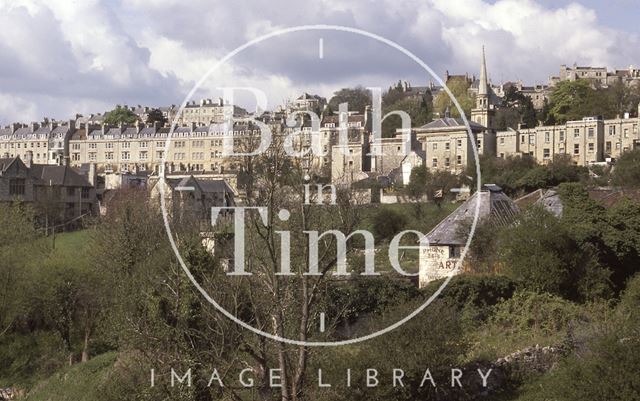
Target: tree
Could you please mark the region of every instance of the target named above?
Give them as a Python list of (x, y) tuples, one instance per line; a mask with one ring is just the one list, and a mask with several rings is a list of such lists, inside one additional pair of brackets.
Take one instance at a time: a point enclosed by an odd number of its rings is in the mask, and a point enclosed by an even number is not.
[(640, 149), (636, 149), (631, 151), (625, 152), (620, 156), (613, 169), (612, 174), (612, 183), (617, 186), (631, 188), (640, 188)]
[(26, 295), (29, 279), (29, 262), (35, 257), (41, 257), (44, 250), (37, 241), (40, 236), (35, 227), (35, 220), (33, 211), (26, 205), (19, 203), (15, 203), (7, 205), (1, 205), (0, 210), (0, 226), (5, 227), (0, 232), (0, 338), (12, 329), (17, 320), (23, 315), (28, 301)]
[(356, 111), (360, 113), (364, 113), (366, 105), (371, 105), (371, 96), (368, 90), (360, 85), (354, 88), (344, 88), (335, 92), (327, 105), (333, 110), (339, 110), (339, 105), (342, 103), (348, 103), (348, 111)]
[(110, 125), (120, 125), (133, 124), (138, 120), (138, 116), (129, 109), (121, 106), (117, 105), (115, 109), (106, 113), (104, 119), (104, 123)]
[(148, 112), (147, 117), (145, 123), (149, 125), (152, 125), (157, 122), (160, 126), (163, 126), (166, 122), (167, 124), (167, 118), (166, 118), (161, 110), (157, 108), (154, 108)]
[(539, 208), (532, 208), (520, 216), (514, 225), (508, 229), (504, 230), (501, 243), (502, 247), (502, 258), (508, 275), (528, 289), (560, 295), (569, 295), (572, 291), (572, 273), (577, 267), (579, 248), (571, 236), (555, 217), (543, 209)]
[[(461, 77), (456, 77), (451, 79), (447, 82), (447, 86), (460, 105), (467, 116), (470, 115), (471, 109), (474, 107), (475, 101), (474, 97), (469, 94), (469, 89), (470, 85), (468, 81)], [(445, 111), (449, 109), (452, 117), (460, 117), (458, 110), (457, 110), (447, 92), (441, 91), (436, 97), (434, 101), (434, 111), (440, 114), (440, 116), (444, 116)]]
[[(384, 106), (382, 114), (383, 116), (394, 111), (403, 111), (407, 113), (411, 119), (411, 127), (419, 127), (431, 121), (432, 111), (432, 104), (430, 95), (420, 99), (410, 98), (401, 99), (388, 106)], [(383, 137), (394, 137), (397, 129), (402, 127), (402, 122), (400, 116), (393, 114), (386, 117), (382, 124), (382, 133)]]
[(557, 84), (550, 96), (550, 108), (549, 112), (555, 122), (560, 123), (564, 123), (570, 120), (579, 120), (586, 116), (593, 116), (600, 115), (606, 117), (614, 117), (615, 113), (614, 108), (609, 101), (610, 97), (601, 89), (594, 89), (587, 80), (578, 79), (574, 81), (563, 81)]
[(378, 239), (391, 239), (394, 235), (403, 230), (407, 222), (404, 215), (390, 207), (381, 207), (374, 216), (373, 221), (373, 227), (374, 233)]

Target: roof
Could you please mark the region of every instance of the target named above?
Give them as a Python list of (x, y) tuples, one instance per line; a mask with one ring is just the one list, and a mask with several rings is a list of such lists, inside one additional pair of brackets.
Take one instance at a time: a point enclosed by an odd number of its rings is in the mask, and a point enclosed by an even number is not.
[[(464, 128), (466, 127), (462, 118), (456, 118), (447, 117), (434, 120), (418, 128), (424, 130), (436, 130), (446, 128)], [(487, 128), (471, 120), (468, 120), (469, 126), (473, 129), (484, 130)]]
[(563, 203), (558, 193), (552, 189), (539, 189), (515, 200), (516, 205), (521, 209), (534, 205), (541, 206), (546, 210), (558, 217), (562, 216), (563, 208)]
[(478, 219), (483, 219), (488, 218), (491, 223), (501, 226), (509, 224), (513, 219), (519, 210), (515, 203), (507, 196), (503, 193), (501, 188), (495, 185), (487, 184), (484, 190), (475, 193), (459, 207), (431, 230), (426, 236), (429, 244), (436, 245), (462, 245), (467, 241), (461, 230), (464, 224), (473, 220), (479, 203)]
[(30, 169), (32, 175), (42, 181), (43, 184), (48, 185), (60, 186), (83, 187), (92, 187), (85, 177), (75, 171), (71, 167), (65, 166), (47, 165), (37, 164), (33, 164)]

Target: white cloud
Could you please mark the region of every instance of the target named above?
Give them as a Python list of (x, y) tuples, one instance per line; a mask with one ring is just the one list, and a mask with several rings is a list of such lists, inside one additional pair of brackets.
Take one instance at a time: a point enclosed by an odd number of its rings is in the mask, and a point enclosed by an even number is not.
[[(332, 0), (319, 0), (302, 5), (286, 0), (195, 0), (187, 2), (175, 0), (83, 1), (55, 0), (0, 0), (0, 100), (0, 121), (31, 119), (40, 116), (67, 118), (78, 112), (84, 113), (101, 111), (117, 103), (160, 105), (180, 102), (193, 83), (228, 51), (259, 35), (284, 27), (306, 24), (331, 24), (351, 26), (374, 32), (397, 42), (423, 58), (436, 72), (477, 73), (481, 46), (486, 44), (489, 72), (494, 81), (521, 79), (528, 83), (543, 82), (563, 64), (574, 63), (623, 67), (638, 60), (638, 39), (634, 34), (605, 27), (595, 11), (575, 3), (551, 9), (534, 0), (382, 0), (375, 2)], [(409, 71), (397, 61), (399, 54), (379, 52), (356, 38), (336, 37), (335, 42), (326, 41), (326, 56), (339, 58), (340, 68), (317, 64), (317, 51), (302, 47), (310, 37), (300, 35), (261, 44), (262, 49), (224, 67), (206, 87), (210, 89), (240, 80), (245, 85), (255, 85), (268, 91), (277, 102), (303, 91), (318, 91), (325, 96), (341, 86), (411, 79), (423, 85), (429, 78), (419, 71)]]

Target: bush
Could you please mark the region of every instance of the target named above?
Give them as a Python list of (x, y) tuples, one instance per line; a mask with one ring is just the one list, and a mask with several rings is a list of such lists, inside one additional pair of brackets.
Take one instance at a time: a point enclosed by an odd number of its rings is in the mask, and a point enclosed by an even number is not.
[(383, 207), (374, 215), (373, 222), (373, 228), (374, 234), (378, 240), (391, 239), (394, 235), (403, 230), (407, 223), (406, 216), (388, 207)]

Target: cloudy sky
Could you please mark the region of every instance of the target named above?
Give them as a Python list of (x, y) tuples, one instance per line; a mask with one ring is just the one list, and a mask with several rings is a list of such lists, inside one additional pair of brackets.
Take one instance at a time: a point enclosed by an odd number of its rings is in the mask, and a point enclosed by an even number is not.
[[(0, 0), (0, 125), (15, 121), (27, 122), (45, 117), (67, 119), (78, 113), (103, 112), (118, 104), (155, 106), (181, 103), (197, 81), (230, 51), (250, 40), (278, 29), (307, 24), (328, 24), (359, 28), (395, 41), (422, 59), (441, 77), (447, 69), (452, 73), (478, 74), (481, 46), (485, 44), (490, 78), (494, 83), (520, 79), (527, 83), (545, 83), (551, 74), (557, 74), (560, 64), (601, 65), (620, 68), (640, 64), (638, 12), (634, 0), (582, 1), (550, 0), (320, 0), (309, 2), (274, 0)], [(216, 88), (225, 86), (256, 87), (267, 93), (270, 107), (305, 90), (327, 96), (340, 87), (361, 84), (365, 86), (386, 86), (400, 79), (423, 85), (434, 79), (400, 52), (369, 38), (343, 32), (313, 31), (292, 33), (272, 38), (250, 47), (212, 73), (204, 83), (198, 96), (217, 97)], [(247, 94), (239, 100), (252, 108)], [(319, 54), (319, 39), (323, 40), (322, 59)]]

